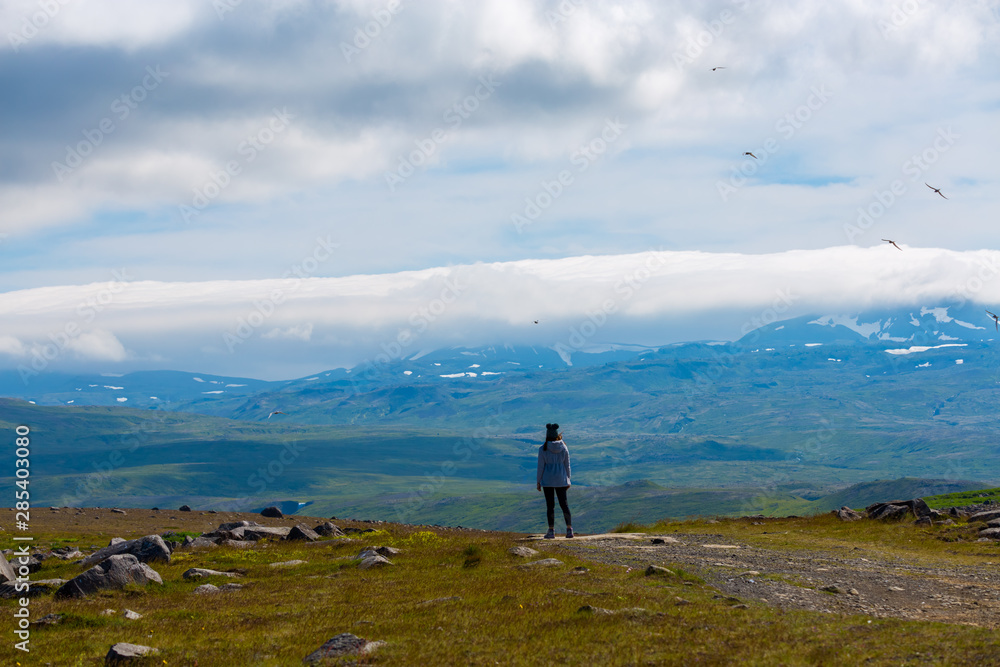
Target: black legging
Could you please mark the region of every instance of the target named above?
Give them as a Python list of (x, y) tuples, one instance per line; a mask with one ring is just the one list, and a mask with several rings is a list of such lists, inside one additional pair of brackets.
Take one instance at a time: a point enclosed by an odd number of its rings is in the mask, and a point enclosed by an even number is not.
[(546, 503), (546, 513), (549, 529), (554, 528), (555, 513), (554, 512), (555, 496), (558, 496), (559, 502), (567, 527), (572, 525), (571, 520), (571, 514), (567, 502), (567, 489), (570, 487), (543, 487), (543, 490)]

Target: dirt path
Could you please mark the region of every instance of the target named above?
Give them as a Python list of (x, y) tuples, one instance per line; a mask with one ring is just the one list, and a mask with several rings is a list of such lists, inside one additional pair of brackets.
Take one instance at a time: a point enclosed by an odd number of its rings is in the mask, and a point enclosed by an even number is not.
[[(763, 602), (780, 608), (961, 623), (993, 628), (1000, 627), (1000, 569), (991, 563), (978, 566), (927, 567), (900, 559), (887, 560), (856, 548), (841, 555), (815, 551), (767, 549), (733, 541), (720, 535), (676, 534), (662, 537), (664, 544), (651, 544), (653, 536), (598, 536), (581, 541), (561, 540), (538, 544), (548, 549), (565, 549), (584, 559), (642, 569), (651, 564), (668, 566), (673, 563), (702, 578), (725, 594), (742, 600)], [(827, 592), (820, 589), (836, 585), (836, 592)]]

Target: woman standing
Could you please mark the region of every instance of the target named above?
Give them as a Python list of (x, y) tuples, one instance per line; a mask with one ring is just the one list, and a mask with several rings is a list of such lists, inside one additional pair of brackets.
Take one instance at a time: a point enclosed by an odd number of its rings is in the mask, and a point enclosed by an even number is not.
[(567, 501), (567, 490), (571, 484), (570, 480), (571, 474), (569, 453), (560, 433), (558, 424), (546, 424), (546, 441), (539, 449), (537, 471), (537, 489), (544, 492), (548, 525), (548, 532), (543, 536), (547, 539), (554, 539), (554, 509), (555, 497), (557, 495), (566, 525), (566, 538), (574, 538), (571, 522), (571, 516)]

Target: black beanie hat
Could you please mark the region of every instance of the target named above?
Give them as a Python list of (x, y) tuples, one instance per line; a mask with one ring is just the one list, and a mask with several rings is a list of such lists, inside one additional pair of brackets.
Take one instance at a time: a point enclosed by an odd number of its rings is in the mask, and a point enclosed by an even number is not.
[(550, 424), (546, 424), (546, 441), (553, 441), (561, 439), (558, 432), (559, 426), (557, 423), (552, 423)]

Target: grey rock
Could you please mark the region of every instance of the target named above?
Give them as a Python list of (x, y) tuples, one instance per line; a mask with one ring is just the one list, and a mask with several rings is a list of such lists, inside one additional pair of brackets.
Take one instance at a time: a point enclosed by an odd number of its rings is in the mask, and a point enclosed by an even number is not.
[(880, 504), (869, 513), (870, 518), (874, 519), (887, 521), (898, 520), (903, 518), (910, 513), (910, 509), (906, 505), (886, 504)]
[(1000, 527), (991, 527), (983, 529), (979, 533), (979, 538), (985, 538), (993, 540), (1000, 540)]
[(970, 522), (975, 521), (979, 521), (988, 522), (994, 519), (1000, 518), (1000, 508), (995, 510), (990, 510), (978, 512), (971, 515), (968, 519)]
[(190, 507), (187, 505), (182, 505), (177, 511), (188, 512), (192, 511)]
[(258, 541), (264, 539), (284, 539), (291, 531), (291, 527), (277, 527), (257, 526), (255, 527), (245, 527), (236, 530), (242, 530), (242, 536), (244, 540), (249, 540)]
[(1, 552), (0, 554), (0, 583), (7, 582), (16, 582), (17, 576), (12, 567)]
[(279, 508), (275, 506), (271, 506), (264, 509), (260, 512), (261, 516), (272, 518), (283, 518), (283, 514)]
[(210, 539), (200, 536), (192, 539), (190, 536), (186, 536), (180, 547), (182, 549), (197, 549), (214, 548), (220, 545), (218, 543)]
[(843, 521), (856, 521), (864, 518), (863, 514), (852, 509), (846, 506), (842, 506), (839, 510), (835, 510), (831, 512)]
[(35, 580), (27, 582), (28, 586), (27, 590), (21, 591), (17, 590), (17, 582), (7, 582), (0, 585), (0, 598), (7, 599), (22, 597), (36, 597), (54, 592), (66, 582), (66, 580), (60, 579), (49, 579), (45, 580)]
[(362, 655), (370, 653), (386, 643), (381, 641), (368, 641), (349, 633), (343, 633), (330, 639), (315, 651), (304, 658), (303, 662), (308, 665), (322, 664), (324, 660), (352, 655)]
[(67, 582), (56, 591), (56, 598), (75, 597), (85, 597), (104, 589), (120, 589), (131, 583), (144, 586), (152, 582), (162, 584), (162, 579), (157, 572), (131, 554), (121, 554), (111, 556), (102, 562)]
[(219, 542), (218, 546), (228, 547), (236, 549), (248, 549), (256, 546), (256, 542), (247, 540), (236, 540), (226, 539)]
[(509, 554), (517, 557), (526, 558), (532, 557), (538, 555), (540, 552), (525, 546), (514, 546), (507, 550)]
[(118, 544), (124, 543), (128, 541), (123, 538), (119, 537), (113, 537), (109, 542), (109, 546), (114, 546)]
[(58, 625), (62, 620), (65, 614), (58, 613), (51, 613), (35, 621), (30, 622), (30, 626), (45, 626)]
[(286, 540), (293, 541), (306, 541), (313, 542), (319, 540), (320, 537), (318, 533), (302, 524), (297, 524), (296, 526), (292, 527), (285, 538)]
[(127, 620), (137, 620), (142, 618), (142, 615), (134, 611), (128, 609), (124, 609), (122, 613), (123, 618)]
[(313, 530), (319, 535), (327, 537), (343, 536), (344, 532), (339, 527), (328, 521), (316, 526)]
[(667, 568), (655, 565), (649, 565), (645, 571), (645, 576), (658, 575), (666, 575), (670, 576), (675, 575), (673, 571)]
[(217, 586), (210, 584), (204, 584), (197, 587), (193, 590), (193, 593), (198, 595), (215, 594), (221, 591)]
[(142, 563), (159, 562), (170, 563), (170, 550), (160, 535), (149, 535), (144, 537), (132, 540), (123, 540), (112, 544), (90, 555), (83, 559), (82, 565), (86, 567), (96, 564), (112, 556), (126, 553), (134, 556)]
[(563, 565), (563, 562), (554, 558), (546, 558), (539, 560), (529, 562), (519, 566), (518, 567), (525, 569), (532, 569), (539, 568), (554, 567)]
[(270, 568), (284, 568), (295, 567), (301, 565), (307, 564), (307, 561), (303, 560), (292, 560), (288, 561), (271, 563), (269, 565)]
[(393, 566), (394, 564), (386, 558), (377, 554), (371, 554), (362, 559), (358, 566), (361, 569), (369, 569), (388, 566)]
[(822, 587), (818, 590), (835, 594), (846, 594), (848, 591), (836, 584), (826, 585)]
[(220, 586), (219, 589), (220, 592), (230, 592), (244, 589), (244, 585), (235, 583), (227, 583)]
[(219, 571), (202, 568), (191, 568), (182, 573), (182, 578), (187, 579), (198, 579), (211, 576), (230, 577), (237, 577), (241, 576), (240, 573)]
[(105, 658), (105, 663), (106, 667), (125, 665), (130, 665), (141, 664), (148, 658), (159, 653), (158, 649), (150, 647), (121, 642), (111, 647)]
[(932, 526), (933, 522), (931, 516), (927, 515), (928, 516), (923, 516), (918, 518), (914, 523), (914, 525), (921, 526)]
[(114, 513), (125, 515), (126, 515), (126, 512), (124, 510), (118, 509), (112, 509), (111, 512)]
[(259, 526), (260, 524), (252, 521), (244, 520), (239, 521), (223, 523), (218, 526), (217, 531), (231, 531), (237, 528)]

